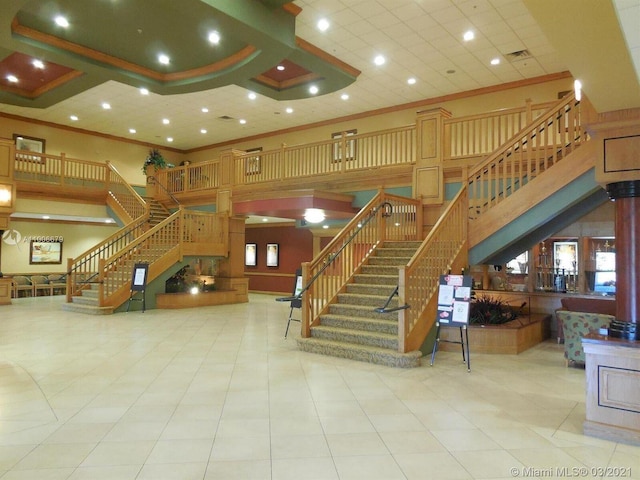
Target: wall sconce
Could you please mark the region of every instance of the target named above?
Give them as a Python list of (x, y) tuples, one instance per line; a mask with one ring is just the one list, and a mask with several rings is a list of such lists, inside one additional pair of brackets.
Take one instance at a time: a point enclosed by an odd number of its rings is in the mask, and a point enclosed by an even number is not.
[(325, 220), (325, 214), (323, 210), (314, 208), (310, 208), (305, 210), (304, 218), (307, 222), (312, 223), (320, 223)]
[(12, 207), (12, 185), (0, 184), (0, 207)]

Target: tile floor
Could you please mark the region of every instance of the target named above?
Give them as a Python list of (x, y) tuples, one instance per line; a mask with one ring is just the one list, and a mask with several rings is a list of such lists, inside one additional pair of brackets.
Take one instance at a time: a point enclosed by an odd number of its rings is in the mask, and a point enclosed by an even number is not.
[(283, 338), (289, 308), (271, 296), (252, 294), (248, 304), (183, 310), (134, 312), (98, 317), (60, 311), (61, 297), (24, 298), (0, 309), (0, 479), (5, 480), (210, 480), (214, 479), (341, 480), (552, 478), (601, 478), (592, 467), (631, 468), (614, 478), (640, 478), (640, 448), (582, 436), (581, 425), (584, 418), (584, 370), (565, 368), (561, 347), (551, 340), (517, 356), (474, 355), (471, 345), (471, 373), (467, 372), (459, 354), (440, 351), (432, 368), (426, 360), (420, 369), (400, 370), (299, 352), (296, 347), (297, 323), (287, 339)]

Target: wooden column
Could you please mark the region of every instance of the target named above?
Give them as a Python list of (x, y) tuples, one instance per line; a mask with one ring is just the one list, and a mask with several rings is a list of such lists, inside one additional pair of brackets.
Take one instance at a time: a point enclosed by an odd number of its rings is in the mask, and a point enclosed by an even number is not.
[(413, 198), (422, 198), (423, 205), (441, 205), (444, 201), (444, 176), (443, 167), (444, 147), (443, 142), (444, 120), (451, 117), (451, 113), (441, 108), (419, 112), (416, 122), (417, 139), (416, 160), (413, 183)]
[(640, 333), (637, 327), (640, 308), (640, 274), (638, 270), (640, 259), (640, 180), (636, 181), (619, 182), (607, 185), (607, 191), (609, 195), (615, 202), (615, 234), (616, 256), (616, 319), (610, 327), (610, 335), (615, 337), (636, 340), (640, 339)]

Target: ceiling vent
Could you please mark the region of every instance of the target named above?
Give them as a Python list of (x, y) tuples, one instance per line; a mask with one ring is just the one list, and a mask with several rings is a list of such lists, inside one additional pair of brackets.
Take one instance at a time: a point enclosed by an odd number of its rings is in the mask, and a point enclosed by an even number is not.
[(225, 121), (235, 120), (233, 118), (233, 117), (227, 115), (223, 115), (217, 118), (220, 120)]
[(525, 49), (506, 54), (505, 56), (508, 60), (511, 63), (526, 60), (532, 58), (532, 56), (530, 52), (526, 49)]

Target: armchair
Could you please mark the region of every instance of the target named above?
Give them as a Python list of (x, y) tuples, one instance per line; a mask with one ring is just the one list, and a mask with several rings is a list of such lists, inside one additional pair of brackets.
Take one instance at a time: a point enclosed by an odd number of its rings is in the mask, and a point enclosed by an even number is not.
[(568, 365), (584, 366), (585, 362), (585, 356), (581, 340), (587, 333), (596, 332), (601, 328), (608, 328), (611, 322), (616, 318), (612, 315), (582, 312), (576, 312), (565, 310), (556, 310), (558, 322), (561, 323), (564, 331), (564, 354)]

